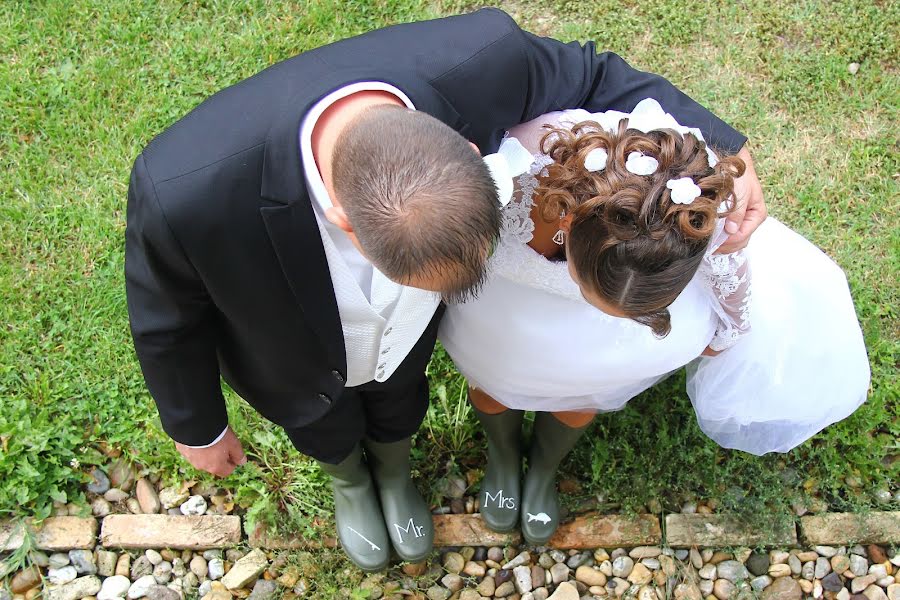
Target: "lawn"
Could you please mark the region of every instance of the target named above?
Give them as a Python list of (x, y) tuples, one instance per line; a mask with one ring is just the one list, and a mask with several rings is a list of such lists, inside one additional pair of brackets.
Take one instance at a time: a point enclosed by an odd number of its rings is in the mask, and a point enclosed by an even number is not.
[[(0, 4), (0, 338), (0, 518), (51, 514), (53, 502), (80, 502), (87, 471), (118, 452), (167, 480), (196, 479), (198, 474), (181, 461), (161, 429), (141, 377), (128, 332), (123, 276), (126, 187), (131, 163), (145, 143), (209, 95), (297, 52), (380, 26), (468, 10), (474, 5), (454, 2), (282, 0), (119, 1), (7, 1)], [(759, 458), (718, 448), (698, 430), (681, 375), (634, 400), (624, 412), (598, 418), (591, 435), (564, 464), (565, 477), (578, 481), (567, 501), (572, 505), (590, 501), (609, 511), (676, 510), (686, 501), (700, 501), (756, 519), (789, 518), (798, 503), (836, 510), (900, 509), (900, 380), (900, 262), (898, 124), (900, 2), (751, 0), (740, 2), (675, 1), (542, 1), (501, 3), (526, 29), (567, 40), (596, 39), (600, 48), (618, 52), (636, 67), (660, 73), (748, 135), (771, 212), (820, 246), (846, 270), (864, 332), (874, 377), (869, 400), (858, 412), (790, 453)], [(327, 482), (312, 463), (296, 455), (281, 432), (257, 418), (238, 398), (228, 398), (233, 423), (252, 460), (226, 483), (253, 518), (298, 523), (329, 512)], [(441, 480), (478, 469), (485, 444), (463, 399), (463, 381), (439, 349), (430, 368), (434, 401), (414, 449), (421, 484), (437, 502)]]

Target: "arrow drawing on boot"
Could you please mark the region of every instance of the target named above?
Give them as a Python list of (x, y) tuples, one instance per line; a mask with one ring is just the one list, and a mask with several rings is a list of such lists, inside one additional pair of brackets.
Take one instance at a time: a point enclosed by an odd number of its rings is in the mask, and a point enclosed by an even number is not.
[(545, 512), (541, 512), (536, 515), (530, 513), (526, 513), (528, 518), (528, 522), (537, 521), (546, 524), (552, 520)]
[(380, 551), (381, 548), (361, 534), (353, 528), (348, 526), (347, 529), (354, 533), (370, 545), (372, 550)]

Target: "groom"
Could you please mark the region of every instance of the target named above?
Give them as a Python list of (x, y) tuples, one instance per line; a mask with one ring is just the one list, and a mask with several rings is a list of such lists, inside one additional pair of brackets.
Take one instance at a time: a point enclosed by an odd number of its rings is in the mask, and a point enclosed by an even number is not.
[[(496, 189), (479, 154), (495, 151), (505, 129), (555, 109), (630, 110), (644, 97), (654, 97), (683, 124), (698, 126), (713, 145), (749, 160), (744, 137), (659, 77), (633, 70), (614, 54), (596, 54), (593, 45), (565, 44), (522, 31), (506, 13), (490, 8), (468, 15), (390, 27), (303, 53), (217, 93), (153, 140), (135, 161), (129, 190), (125, 272), (132, 334), (146, 383), (158, 406), (163, 427), (193, 466), (224, 477), (246, 460), (239, 442), (229, 427), (220, 377), (266, 418), (282, 427), (298, 450), (315, 458), (333, 480), (337, 531), (348, 556), (364, 570), (379, 570), (388, 563), (391, 546), (403, 560), (418, 561), (430, 552), (433, 536), (429, 509), (409, 478), (410, 437), (419, 428), (429, 401), (424, 371), (434, 345), (441, 298), (463, 298), (478, 287), (500, 223)], [(734, 217), (735, 244), (742, 244), (766, 214), (751, 161), (741, 192), (749, 210)]]

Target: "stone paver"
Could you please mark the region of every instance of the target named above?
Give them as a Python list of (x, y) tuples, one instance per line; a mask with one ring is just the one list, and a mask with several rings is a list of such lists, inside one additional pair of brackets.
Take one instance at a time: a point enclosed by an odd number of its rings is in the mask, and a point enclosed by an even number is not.
[(809, 544), (826, 545), (840, 545), (852, 543), (900, 543), (900, 510), (891, 512), (871, 512), (866, 514), (836, 513), (802, 517), (800, 525), (801, 535)]
[(490, 530), (483, 521), (480, 515), (472, 514), (462, 514), (458, 515), (435, 515), (433, 519), (435, 534), (435, 546), (493, 546), (516, 545), (521, 543), (521, 534), (517, 531), (506, 533), (497, 533)]
[(793, 547), (797, 545), (796, 527), (791, 523), (768, 531), (748, 526), (739, 521), (724, 515), (682, 514), (671, 514), (666, 516), (666, 541), (672, 547), (689, 547), (696, 546), (713, 547), (736, 546), (776, 545)]
[[(70, 516), (46, 518), (39, 526), (30, 528), (38, 550), (53, 551), (75, 549), (91, 549), (95, 546), (98, 526), (96, 519)], [(23, 545), (25, 534), (22, 523), (0, 522), (0, 551), (14, 551)]]
[(163, 548), (180, 549), (198, 549), (221, 548), (237, 545), (241, 539), (241, 522), (238, 516), (181, 516), (159, 515), (111, 515), (104, 518), (100, 538), (102, 545), (109, 548), (138, 549)]
[(654, 515), (639, 515), (633, 519), (616, 515), (584, 515), (571, 522), (562, 524), (548, 544), (549, 546), (562, 549), (592, 549), (600, 547), (607, 547), (655, 545), (661, 543), (661, 533), (659, 521)]

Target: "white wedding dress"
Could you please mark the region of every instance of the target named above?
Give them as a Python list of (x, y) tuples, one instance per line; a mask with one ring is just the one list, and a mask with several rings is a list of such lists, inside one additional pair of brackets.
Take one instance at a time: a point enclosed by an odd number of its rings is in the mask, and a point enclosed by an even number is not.
[[(624, 116), (632, 127), (645, 130), (667, 127), (701, 136), (698, 130), (681, 127), (654, 100), (642, 101), (632, 113), (589, 113), (581, 109), (550, 113), (508, 131), (534, 156), (530, 170), (517, 178), (512, 201), (503, 209), (501, 239), (491, 259), (489, 279), (476, 300), (448, 306), (440, 328), (440, 340), (468, 382), (510, 408), (543, 411), (613, 411), (678, 368), (687, 365), (687, 388), (701, 429), (718, 444), (756, 454), (788, 451), (830, 424), (849, 416), (866, 398), (870, 373), (865, 347), (844, 274), (837, 265), (805, 239), (771, 217), (759, 227), (744, 251), (728, 255), (712, 254), (725, 238), (722, 223), (696, 276), (670, 307), (672, 329), (667, 337), (658, 340), (648, 327), (627, 319), (609, 316), (584, 301), (564, 262), (548, 260), (528, 246), (534, 226), (530, 216), (537, 175), (552, 161), (538, 150), (544, 124), (568, 124), (592, 119), (611, 131)], [(714, 357), (698, 357), (707, 346), (725, 351)]]

